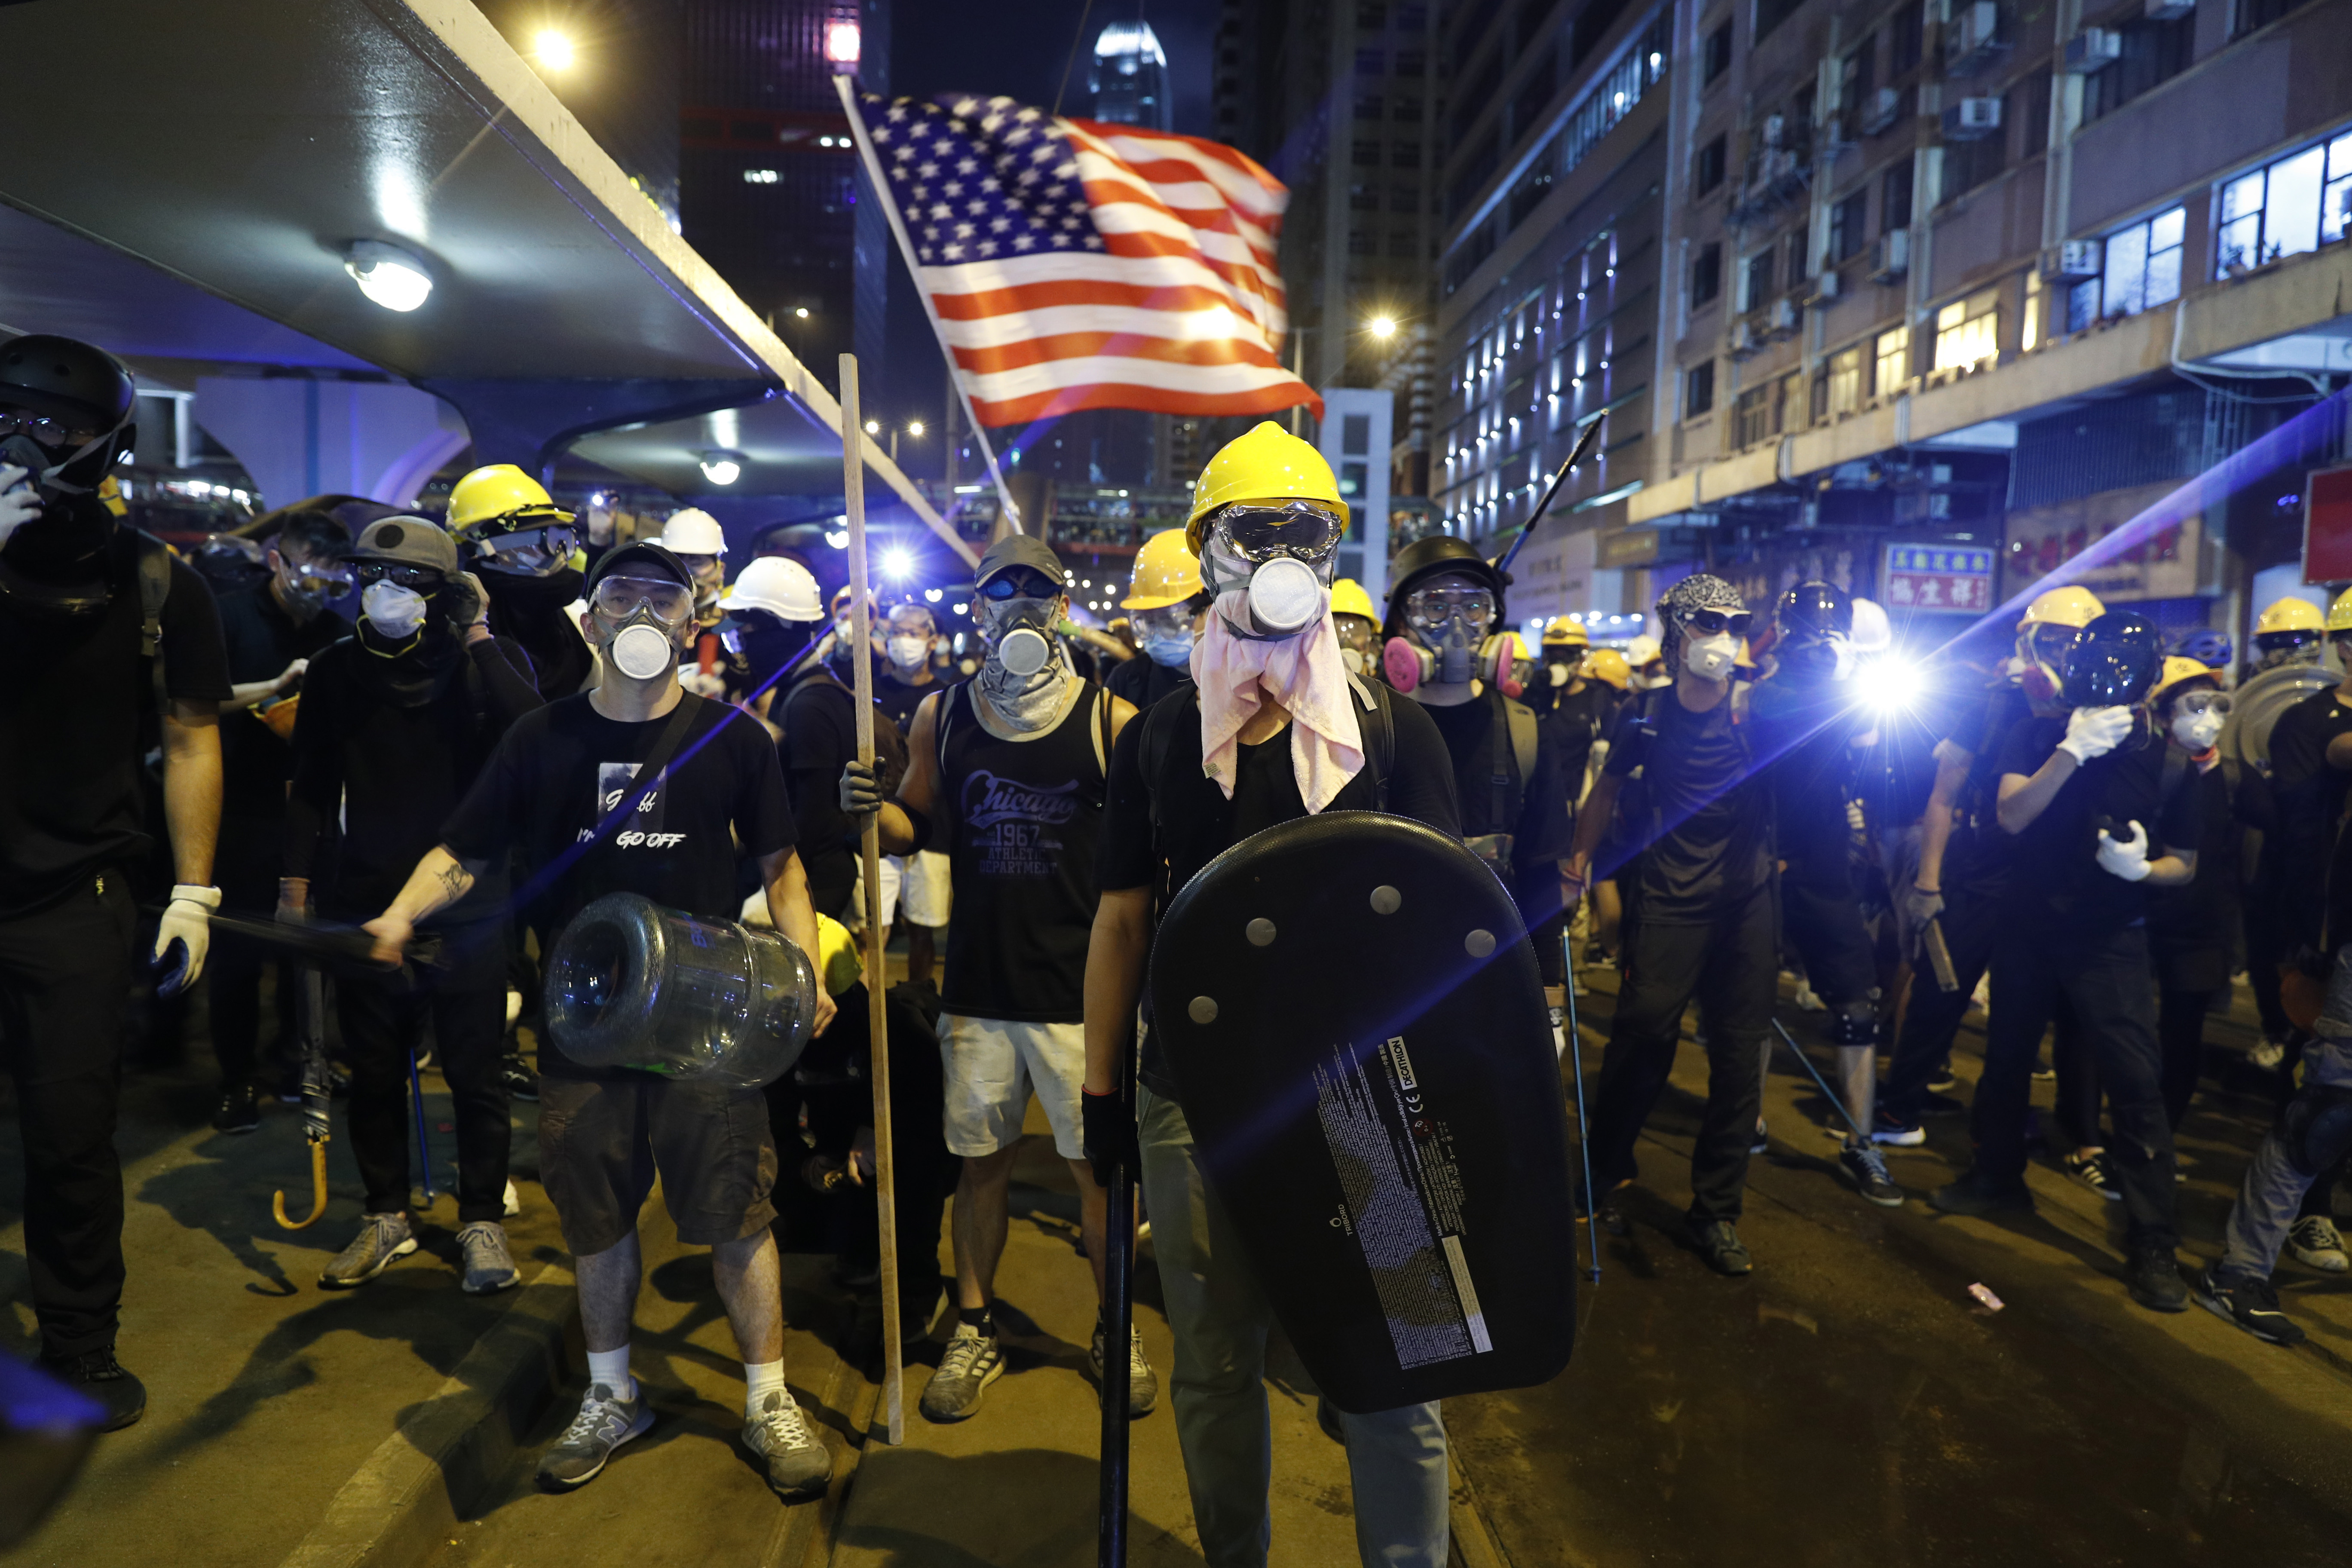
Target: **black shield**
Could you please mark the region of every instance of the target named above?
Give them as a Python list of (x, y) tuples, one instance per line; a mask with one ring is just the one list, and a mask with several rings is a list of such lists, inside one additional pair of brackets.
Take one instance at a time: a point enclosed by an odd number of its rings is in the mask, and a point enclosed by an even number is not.
[(1156, 934), (1150, 977), (1153, 1020), (1178, 1082), (1205, 1179), (1235, 1224), (1261, 1287), (1323, 1394), (1355, 1413), (1549, 1381), (1567, 1364), (1575, 1324), (1573, 1226), (1563, 1094), (1535, 955), (1511, 899), (1484, 863), (1452, 837), (1407, 819), (1370, 813), (1327, 813), (1267, 828), (1219, 856), (1172, 900)]

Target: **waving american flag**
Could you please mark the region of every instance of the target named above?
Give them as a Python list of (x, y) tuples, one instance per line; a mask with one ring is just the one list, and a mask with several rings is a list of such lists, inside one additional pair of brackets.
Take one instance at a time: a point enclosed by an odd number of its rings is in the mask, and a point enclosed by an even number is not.
[(993, 427), (1087, 408), (1126, 408), (1183, 414), (1249, 416), (1321, 400), (1281, 363), (1287, 326), (1275, 245), (1288, 191), (1255, 162), (1229, 148), (1192, 137), (1055, 116), (1005, 98), (957, 95), (889, 100), (861, 93), (858, 107), (917, 278), (979, 423)]

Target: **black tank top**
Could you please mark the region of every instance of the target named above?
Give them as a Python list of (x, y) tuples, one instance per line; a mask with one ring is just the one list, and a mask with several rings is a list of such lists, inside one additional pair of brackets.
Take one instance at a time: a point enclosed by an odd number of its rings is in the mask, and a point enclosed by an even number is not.
[(954, 913), (949, 928), (942, 1000), (945, 1012), (1016, 1022), (1072, 1023), (1083, 1021), (1083, 972), (1098, 893), (1096, 866), (1106, 788), (1110, 700), (1099, 686), (1082, 681), (1080, 697), (1059, 724), (1023, 742), (1003, 741), (982, 726), (968, 682), (944, 693), (939, 731), (940, 795), (951, 861)]

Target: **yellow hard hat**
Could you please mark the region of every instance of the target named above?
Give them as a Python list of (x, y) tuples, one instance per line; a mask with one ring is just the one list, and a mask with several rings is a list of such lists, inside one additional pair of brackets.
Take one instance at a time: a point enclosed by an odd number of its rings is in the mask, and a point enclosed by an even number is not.
[(2316, 632), (2326, 628), (2322, 614), (2316, 605), (2301, 597), (2291, 596), (2279, 599), (2262, 611), (2255, 626), (2256, 635), (2312, 631)]
[(1203, 587), (1195, 554), (1188, 548), (1185, 530), (1171, 529), (1150, 535), (1139, 550), (1134, 561), (1129, 591), (1120, 606), (1129, 610), (1151, 610), (1177, 605), (1202, 592)]
[(2348, 588), (2338, 595), (2330, 606), (2326, 616), (2325, 629), (2330, 633), (2352, 630), (2352, 588)]
[(1629, 689), (1632, 671), (1624, 655), (1615, 649), (1604, 647), (1592, 653), (1582, 667), (1584, 674), (1611, 685), (1621, 692)]
[(2050, 590), (2037, 596), (2029, 605), (2021, 622), (2021, 628), (2039, 625), (2056, 625), (2080, 629), (2105, 613), (2105, 605), (2091, 592), (2079, 586), (2070, 585)]
[(1185, 531), (1187, 546), (1197, 557), (1208, 517), (1220, 508), (1237, 501), (1303, 500), (1324, 503), (1336, 510), (1343, 524), (1349, 521), (1349, 509), (1341, 496), (1328, 463), (1315, 447), (1266, 419), (1229, 443), (1206, 464), (1196, 484)]
[(2176, 655), (2164, 658), (2158, 680), (2150, 693), (2151, 700), (2162, 700), (2170, 690), (2191, 679), (2206, 679), (2219, 684), (2221, 679), (2221, 672), (2196, 659)]
[(1573, 617), (1564, 615), (1551, 618), (1541, 636), (1544, 646), (1590, 646), (1590, 637), (1582, 623)]
[(122, 496), (115, 476), (110, 472), (102, 478), (95, 492), (100, 501), (115, 519), (121, 520), (128, 517), (128, 506)]
[(1332, 584), (1330, 611), (1336, 615), (1352, 615), (1377, 623), (1381, 618), (1374, 607), (1367, 590), (1355, 579), (1340, 578)]
[(1745, 669), (1755, 669), (1759, 668), (1753, 657), (1749, 641), (1746, 639), (1741, 639), (1734, 661), (1735, 668)]
[(446, 526), (453, 535), (473, 531), (499, 532), (572, 521), (573, 514), (560, 510), (543, 487), (514, 464), (495, 464), (474, 469), (460, 479), (451, 489)]

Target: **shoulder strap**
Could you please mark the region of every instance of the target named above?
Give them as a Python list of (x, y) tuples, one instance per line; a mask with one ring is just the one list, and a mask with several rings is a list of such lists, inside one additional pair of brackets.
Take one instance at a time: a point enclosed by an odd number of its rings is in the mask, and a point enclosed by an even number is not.
[(1093, 734), (1094, 749), (1099, 777), (1107, 784), (1111, 744), (1112, 697), (1107, 687), (1097, 689), (1096, 695), (1097, 720)]
[(171, 553), (163, 542), (142, 531), (135, 534), (137, 552), (136, 572), (142, 607), (141, 653), (149, 663), (157, 712), (169, 711), (162, 637), (162, 616), (171, 586)]
[(942, 693), (935, 721), (935, 768), (940, 789), (945, 790), (948, 778), (948, 745), (950, 731), (950, 721), (955, 710), (959, 694), (965, 692), (967, 682), (959, 682), (947, 688)]
[(1368, 681), (1352, 671), (1346, 676), (1362, 711), (1363, 749), (1368, 765), (1372, 771), (1376, 811), (1388, 811), (1389, 781), (1392, 775), (1395, 746), (1394, 723), (1389, 689), (1384, 684)]

